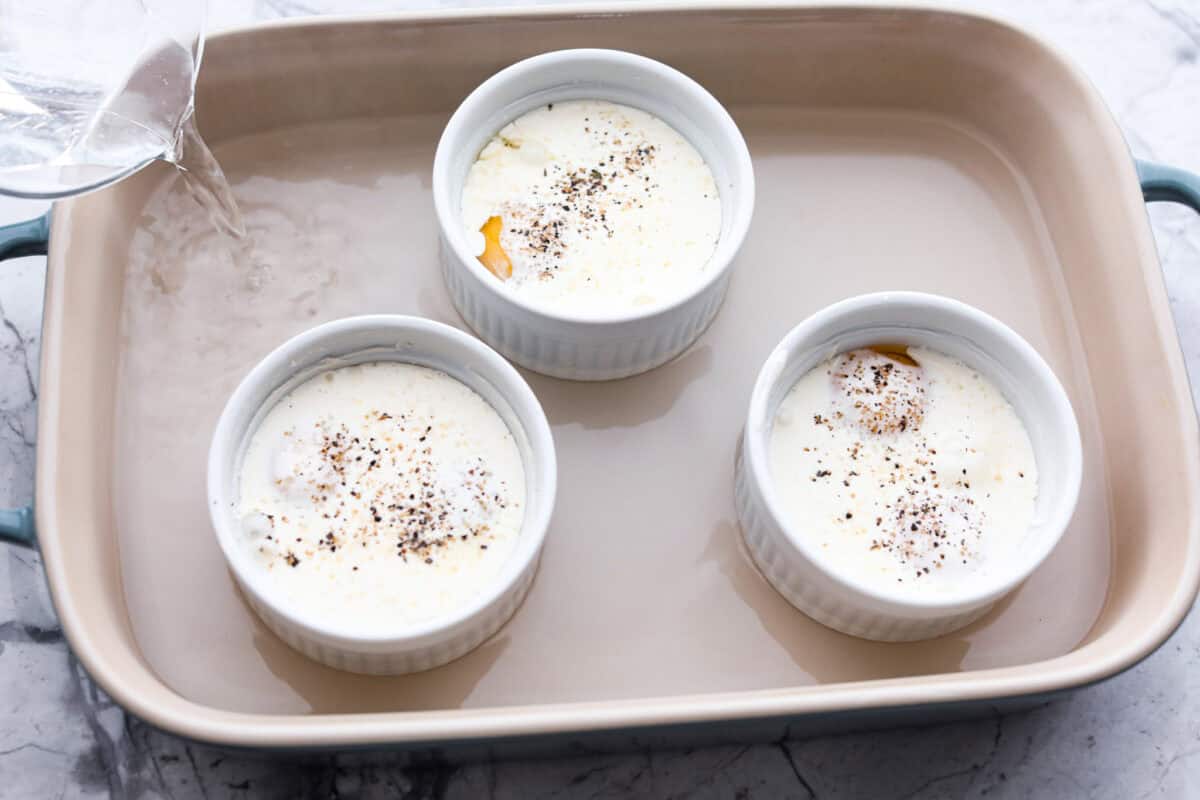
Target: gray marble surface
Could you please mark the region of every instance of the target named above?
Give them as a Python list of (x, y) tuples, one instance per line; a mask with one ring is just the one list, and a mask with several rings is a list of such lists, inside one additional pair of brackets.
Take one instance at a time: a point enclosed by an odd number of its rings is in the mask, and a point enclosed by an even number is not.
[[(852, 797), (936, 798), (945, 797), (1200, 797), (1200, 621), (1194, 613), (1169, 642), (1145, 662), (1117, 678), (1031, 711), (979, 721), (745, 746), (410, 769), (388, 754), (276, 758), (190, 745), (127, 716), (87, 679), (68, 651), (45, 590), (37, 553), (0, 545), (0, 666), (0, 797), (415, 797), (494, 798), (664, 796), (763, 798)], [(1200, 0), (978, 0), (964, 5), (1010, 19), (1052, 43), (1081, 65), (1106, 97), (1136, 154), (1200, 171)], [(0, 282), (0, 504), (20, 504), (31, 500), (43, 259), (31, 258), (5, 264)], [(1200, 381), (1200, 219), (1184, 209), (1157, 206), (1150, 213), (1189, 370)], [(262, 17), (341, 7), (372, 10), (452, 3), (305, 0), (212, 0), (215, 27)], [(38, 204), (0, 198), (0, 223), (41, 213)]]

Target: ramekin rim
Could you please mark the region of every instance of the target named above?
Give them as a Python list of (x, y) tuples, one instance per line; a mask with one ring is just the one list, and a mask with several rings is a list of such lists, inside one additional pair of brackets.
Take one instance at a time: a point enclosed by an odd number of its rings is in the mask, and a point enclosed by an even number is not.
[[(464, 268), (474, 275), (490, 294), (536, 317), (554, 322), (584, 326), (605, 326), (625, 324), (658, 317), (694, 301), (722, 279), (731, 269), (749, 231), (755, 204), (755, 180), (752, 160), (743, 135), (727, 109), (704, 87), (685, 73), (654, 59), (627, 51), (607, 48), (574, 48), (544, 52), (518, 61), (492, 75), (476, 87), (458, 106), (445, 127), (435, 152), (432, 175), (432, 189), (436, 215), (443, 243), (453, 251), (454, 268)], [(744, 188), (744, 201), (733, 206), (735, 211), (729, 234), (720, 238), (707, 264), (717, 268), (708, 270), (703, 279), (678, 296), (632, 310), (616, 312), (563, 313), (526, 299), (504, 288), (471, 253), (459, 220), (453, 213), (449, 169), (452, 145), (467, 135), (463, 119), (472, 107), (486, 102), (487, 95), (499, 87), (549, 63), (582, 58), (603, 58), (640, 66), (665, 76), (707, 108), (715, 119), (735, 133), (735, 157), (729, 165), (731, 172)]]
[[(557, 488), (557, 461), (553, 438), (544, 410), (526, 381), (511, 364), (485, 343), (451, 325), (421, 317), (397, 314), (375, 314), (343, 317), (309, 328), (281, 343), (251, 368), (230, 395), (214, 429), (207, 460), (207, 497), (210, 519), (225, 561), (241, 586), (290, 625), (319, 640), (345, 648), (364, 647), (377, 651), (405, 645), (415, 646), (472, 623), (508, 593), (540, 555), (550, 525)], [(356, 328), (374, 327), (403, 331), (422, 330), (473, 350), (497, 369), (505, 384), (492, 386), (509, 403), (529, 442), (537, 489), (523, 515), (517, 546), (485, 589), (462, 606), (445, 615), (392, 631), (348, 633), (301, 614), (284, 602), (243, 564), (223, 515), (221, 505), (234, 501), (224, 490), (231, 472), (240, 468), (236, 461), (241, 434), (234, 428), (234, 417), (241, 408), (253, 404), (260, 410), (279, 385), (264, 387), (270, 371), (282, 363), (293, 376), (313, 364), (292, 362), (293, 358), (323, 340)], [(232, 455), (227, 460), (221, 446), (229, 447)], [(252, 401), (262, 391), (262, 402)]]
[[(996, 601), (1028, 578), (1055, 549), (1073, 518), (1082, 484), (1082, 444), (1077, 419), (1065, 390), (1051, 368), (1033, 346), (1003, 322), (973, 306), (945, 296), (915, 291), (884, 291), (853, 296), (824, 307), (791, 329), (771, 352), (755, 380), (743, 436), (745, 458), (765, 511), (791, 544), (824, 575), (840, 587), (896, 613), (910, 613), (915, 619), (941, 610), (949, 613)], [(977, 589), (919, 597), (911, 594), (889, 591), (836, 569), (796, 531), (783, 514), (770, 473), (767, 452), (771, 410), (767, 400), (781, 379), (782, 366), (810, 334), (835, 320), (878, 305), (894, 307), (905, 305), (948, 312), (1000, 335), (1017, 351), (1021, 362), (1041, 384), (1054, 404), (1054, 424), (1065, 426), (1063, 432), (1071, 445), (1064, 457), (1066, 473), (1062, 492), (1054, 500), (1041, 529), (1048, 533), (1035, 547), (1020, 553), (1007, 568), (996, 571)], [(953, 335), (927, 328), (918, 328), (936, 335)], [(809, 352), (821, 343), (813, 343), (803, 350)]]

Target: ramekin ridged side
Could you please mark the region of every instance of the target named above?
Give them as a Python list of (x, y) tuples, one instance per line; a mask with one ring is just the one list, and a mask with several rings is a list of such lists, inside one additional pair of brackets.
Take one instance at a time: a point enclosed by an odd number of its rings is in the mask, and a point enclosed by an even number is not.
[[(606, 380), (632, 376), (663, 364), (686, 350), (712, 322), (724, 299), (735, 259), (749, 228), (754, 206), (754, 170), (744, 139), (728, 112), (701, 85), (674, 69), (647, 58), (615, 50), (583, 49), (550, 52), (516, 63), (486, 80), (464, 100), (446, 125), (435, 155), (432, 184), (441, 240), (442, 270), (450, 296), (461, 317), (478, 335), (512, 361), (542, 374), (577, 380)], [(518, 295), (483, 267), (471, 251), (461, 218), (461, 195), (469, 168), (486, 142), (502, 127), (533, 107), (571, 99), (607, 100), (640, 108), (664, 120), (696, 147), (713, 172), (721, 196), (722, 225), (717, 244), (700, 280), (678, 296), (628, 312), (574, 314), (535, 304)]]
[[(985, 313), (950, 298), (912, 292), (887, 292), (851, 298), (827, 307), (792, 329), (766, 360), (753, 390), (748, 417), (737, 452), (734, 487), (736, 516), (749, 554), (763, 576), (791, 604), (820, 623), (847, 634), (878, 641), (913, 641), (944, 635), (974, 622), (1030, 575), (1053, 550), (1073, 516), (1082, 479), (1082, 449), (1078, 426), (1065, 390), (1037, 352), (1016, 333)], [(784, 516), (776, 499), (767, 458), (767, 444), (779, 403), (801, 375), (838, 352), (880, 343), (926, 346), (955, 356), (995, 383), (1016, 410), (1029, 433), (1038, 465), (1039, 493), (1033, 521), (1020, 557), (987, 573), (971, 588), (916, 597), (835, 571)]]
[(714, 320), (724, 299), (730, 279), (729, 273), (682, 304), (651, 318), (631, 320), (619, 326), (593, 326), (589, 332), (584, 325), (565, 325), (560, 321), (531, 310), (505, 305), (485, 282), (496, 280), (461, 268), (442, 240), (442, 268), (446, 286), (453, 304), (464, 321), (485, 341), (507, 358), (535, 372), (565, 379), (593, 381), (617, 379), (642, 373), (668, 362), (688, 348)]
[(527, 564), (515, 581), (505, 587), (503, 593), (467, 623), (446, 630), (434, 641), (402, 649), (390, 648), (373, 651), (364, 648), (362, 643), (350, 643), (316, 635), (308, 629), (295, 625), (259, 596), (255, 588), (235, 576), (237, 583), (249, 605), (272, 632), (289, 646), (311, 659), (330, 667), (356, 673), (374, 675), (395, 675), (424, 671), (449, 663), (476, 649), (501, 629), (516, 612), (532, 585), (538, 566), (538, 558)]
[(882, 608), (866, 608), (860, 598), (847, 599), (838, 584), (818, 565), (798, 552), (780, 524), (767, 512), (757, 484), (747, 477), (741, 453), (744, 447), (740, 447), (735, 470), (735, 509), (748, 553), (762, 575), (790, 604), (823, 625), (857, 637), (879, 641), (909, 641), (933, 638), (964, 627), (984, 615), (995, 602), (990, 602), (961, 613), (924, 619), (890, 613)]
[[(366, 674), (398, 674), (431, 669), (465, 655), (497, 632), (516, 612), (533, 583), (554, 505), (557, 477), (556, 457), (551, 430), (539, 402), (520, 374), (496, 352), (465, 332), (430, 320), (396, 315), (351, 317), (326, 323), (288, 340), (256, 365), (234, 391), (219, 419), (209, 453), (208, 486), (210, 513), (219, 545), (244, 598), (269, 629), (295, 650), (330, 667)], [(241, 542), (237, 506), (237, 486), (245, 445), (262, 418), (283, 395), (313, 375), (342, 365), (385, 360), (419, 364), (442, 370), (472, 388), (497, 411), (513, 435), (521, 454), (526, 486), (525, 510), (516, 546), (493, 580), (460, 608), (424, 623), (365, 633), (343, 630), (299, 613), (252, 565)]]

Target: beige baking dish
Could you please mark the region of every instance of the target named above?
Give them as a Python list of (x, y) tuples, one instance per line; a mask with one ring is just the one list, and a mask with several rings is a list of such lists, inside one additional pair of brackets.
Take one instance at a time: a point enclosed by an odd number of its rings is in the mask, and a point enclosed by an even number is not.
[[(112, 188), (57, 205), (53, 213), (44, 327), (36, 524), (52, 594), (70, 644), (89, 673), (123, 707), (153, 724), (190, 738), (243, 746), (329, 746), (486, 740), (648, 729), (766, 736), (922, 714), (973, 713), (1106, 678), (1137, 662), (1167, 639), (1198, 591), (1197, 423), (1133, 163), (1117, 127), (1084, 77), (1043, 44), (1000, 23), (964, 14), (894, 8), (652, 5), (616, 9), (417, 14), (362, 21), (310, 20), (226, 33), (209, 40), (197, 99), (201, 125), (242, 192), (261, 191), (293, 211), (333, 278), (310, 293), (311, 316), (284, 319), (267, 301), (180, 266), (168, 300), (131, 290), (149, 282), (124, 273), (148, 197), (170, 175), (159, 164)], [(630, 380), (591, 386), (529, 375), (553, 425), (561, 462), (559, 506), (536, 585), (511, 624), (474, 654), (430, 673), (396, 678), (354, 677), (308, 662), (268, 634), (237, 595), (204, 515), (203, 454), (219, 409), (239, 377), (274, 344), (306, 326), (347, 313), (413, 312), (461, 326), (441, 285), (428, 180), (434, 145), (448, 114), (482, 78), (533, 52), (577, 46), (618, 47), (655, 57), (692, 75), (726, 104), (745, 133), (760, 176), (756, 216), (725, 306), (705, 336), (672, 364)], [(1084, 433), (1084, 485), (1078, 514), (1053, 557), (1010, 599), (964, 632), (921, 644), (878, 644), (842, 637), (804, 618), (765, 584), (739, 547), (731, 499), (734, 449), (755, 372), (780, 335), (821, 305), (864, 291), (900, 288), (940, 292), (974, 304), (1012, 326), (1038, 348), (1066, 385)], [(1176, 197), (1189, 190), (1172, 175), (1152, 175), (1156, 191)]]

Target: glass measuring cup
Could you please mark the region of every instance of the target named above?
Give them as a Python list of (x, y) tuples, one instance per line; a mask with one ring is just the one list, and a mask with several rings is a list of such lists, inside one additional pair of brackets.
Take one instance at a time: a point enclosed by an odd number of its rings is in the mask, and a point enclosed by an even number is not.
[(157, 158), (176, 160), (181, 128), (192, 114), (194, 86), (202, 55), (205, 3), (191, 0), (50, 0), (46, 2), (0, 0), (0, 193), (33, 198), (57, 198), (91, 190), (115, 181)]

